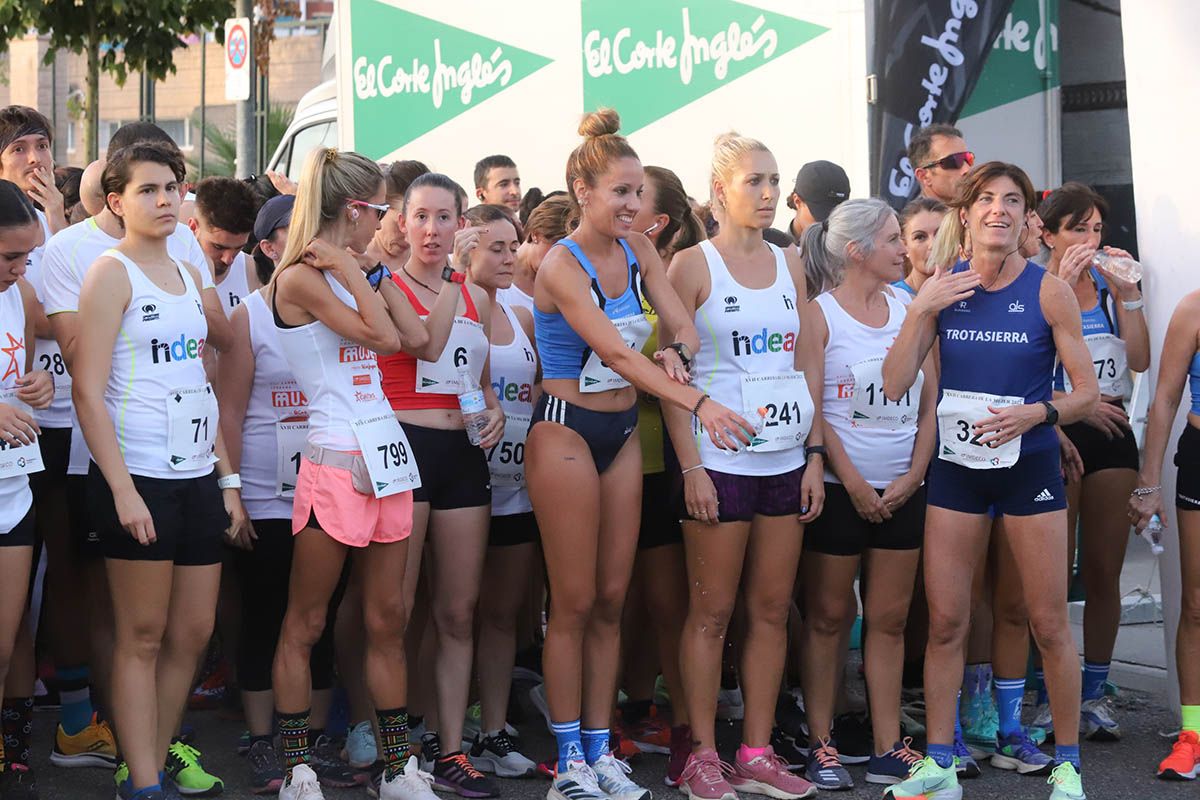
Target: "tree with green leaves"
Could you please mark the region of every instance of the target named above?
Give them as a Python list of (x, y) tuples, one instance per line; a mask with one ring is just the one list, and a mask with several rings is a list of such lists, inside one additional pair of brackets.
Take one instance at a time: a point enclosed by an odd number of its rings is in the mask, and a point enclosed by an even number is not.
[(85, 112), (86, 151), (89, 161), (99, 156), (99, 85), (101, 73), (106, 71), (122, 87), (131, 73), (143, 72), (155, 81), (175, 72), (173, 57), (175, 49), (184, 45), (182, 37), (211, 29), (222, 31), (221, 23), (233, 14), (234, 0), (36, 0), (0, 0), (0, 50), (6, 49), (9, 41), (33, 30), (50, 37), (46, 63), (51, 63), (60, 49), (87, 56)]

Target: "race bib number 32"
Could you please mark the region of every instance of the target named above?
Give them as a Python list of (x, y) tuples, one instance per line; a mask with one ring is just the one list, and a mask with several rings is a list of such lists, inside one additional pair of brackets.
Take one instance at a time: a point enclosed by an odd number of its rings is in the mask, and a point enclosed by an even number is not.
[(937, 410), (939, 435), (938, 454), (940, 459), (974, 469), (994, 469), (1011, 467), (1019, 460), (1021, 440), (1019, 436), (999, 446), (982, 443), (983, 434), (976, 431), (974, 425), (995, 416), (989, 408), (1001, 408), (1024, 404), (1024, 398), (945, 389)]

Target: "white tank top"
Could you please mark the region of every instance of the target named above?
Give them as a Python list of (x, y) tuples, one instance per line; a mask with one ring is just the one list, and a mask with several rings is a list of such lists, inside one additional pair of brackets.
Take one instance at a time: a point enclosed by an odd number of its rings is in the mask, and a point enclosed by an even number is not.
[[(52, 337), (47, 339), (37, 338), (35, 344), (34, 369), (44, 370), (52, 376), (55, 387), (55, 396), (48, 408), (33, 411), (32, 415), (40, 427), (53, 428), (72, 428), (71, 379), (57, 341)], [(26, 278), (34, 289), (39, 303), (46, 303), (46, 286), (43, 257), (46, 246), (52, 236), (45, 215), (40, 211), (36, 211), (44, 236), (43, 244), (31, 251), (28, 257)]]
[(279, 334), (262, 291), (258, 290), (247, 295), (242, 301), (248, 316), (250, 345), (254, 356), (254, 375), (242, 429), (242, 455), (239, 469), (242, 482), (242, 500), (251, 519), (291, 519), (293, 499), (279, 495), (279, 446), (276, 424), (288, 420), (297, 422), (307, 418), (307, 400), (300, 388), (285, 357)]
[[(532, 412), (532, 394), (538, 363), (535, 349), (510, 305), (498, 301), (497, 305), (506, 315), (514, 331), (514, 340), (506, 345), (492, 344), (490, 350), (491, 380), (493, 388), (507, 417), (504, 438), (488, 459), (493, 472), (506, 471), (498, 459), (518, 460), (521, 464), (520, 471), (524, 475), (524, 446), (528, 425), (528, 418)], [(531, 511), (532, 507), (522, 480), (522, 485), (516, 486), (507, 481), (494, 478), (492, 489), (492, 516), (503, 516)], [(519, 444), (519, 456), (515, 455)]]
[[(115, 343), (105, 398), (125, 464), (132, 475), (179, 480), (209, 475), (216, 457), (206, 459), (208, 463), (189, 469), (171, 468), (172, 447), (169, 438), (169, 400), (185, 388), (198, 393), (208, 385), (202, 357), (208, 330), (199, 291), (187, 269), (173, 259), (184, 286), (183, 295), (170, 294), (155, 285), (131, 259), (113, 248), (103, 254), (123, 263), (131, 288), (131, 299), (123, 315)], [(213, 412), (206, 431), (197, 431), (197, 438), (215, 437), (218, 420)]]
[[(743, 413), (743, 376), (794, 373), (794, 359), (799, 333), (797, 310), (797, 293), (782, 250), (771, 243), (765, 243), (775, 257), (776, 279), (768, 288), (750, 289), (735, 281), (714, 244), (703, 240), (699, 245), (705, 257), (711, 278), (711, 292), (695, 313), (700, 342), (693, 369), (695, 386), (735, 412)], [(804, 442), (790, 449), (767, 452), (751, 452), (744, 448), (737, 452), (722, 450), (713, 445), (707, 432), (701, 431), (697, 420), (693, 419), (693, 427), (701, 460), (706, 468), (725, 473), (756, 476), (777, 475), (800, 468), (805, 462)]]
[[(292, 328), (277, 328), (284, 355), (300, 388), (308, 398), (309, 418), (308, 442), (313, 445), (342, 452), (358, 452), (360, 447), (351, 425), (352, 420), (393, 413), (381, 386), (376, 354), (368, 348), (341, 336), (319, 321)], [(357, 311), (355, 298), (329, 273), (325, 271), (324, 276), (336, 298)]]
[[(829, 292), (815, 298), (825, 318), (829, 336), (825, 351), (825, 368), (822, 412), (825, 420), (837, 434), (849, 458), (866, 481), (875, 489), (883, 489), (910, 468), (917, 427), (916, 416), (898, 428), (864, 427), (854, 422), (852, 404), (854, 392), (874, 392), (874, 397), (882, 397), (882, 386), (857, 386), (853, 367), (869, 359), (881, 359), (896, 339), (906, 314), (905, 304), (884, 292), (889, 311), (887, 323), (881, 328), (869, 327), (850, 316)], [(825, 471), (825, 481), (842, 483), (827, 464)], [(911, 389), (913, 403), (919, 405), (920, 383)]]
[[(16, 380), (24, 374), (26, 361), (25, 330), (26, 318), (20, 289), (15, 284), (0, 294), (0, 370), (0, 389), (6, 392), (16, 387)], [(27, 475), (22, 474), (0, 479), (0, 537), (10, 532), (24, 517), (32, 506), (32, 496)], [(21, 409), (28, 411), (27, 405)]]
[(243, 253), (239, 252), (221, 282), (215, 287), (223, 309), (227, 318), (231, 317), (234, 310), (250, 293), (247, 269), (253, 262)]
[(498, 289), (496, 295), (497, 300), (513, 307), (520, 306), (528, 309), (532, 314), (534, 307), (534, 299), (530, 296), (526, 294), (515, 284), (506, 289)]

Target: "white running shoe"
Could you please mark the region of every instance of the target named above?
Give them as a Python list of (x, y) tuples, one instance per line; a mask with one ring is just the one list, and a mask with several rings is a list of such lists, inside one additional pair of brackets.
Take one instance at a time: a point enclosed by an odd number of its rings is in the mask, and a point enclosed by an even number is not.
[(306, 764), (299, 764), (292, 768), (290, 776), (286, 777), (278, 796), (279, 800), (325, 800), (316, 773)]
[(600, 789), (595, 772), (583, 760), (569, 761), (566, 771), (556, 774), (547, 793), (547, 800), (608, 800), (607, 795)]
[(533, 774), (537, 768), (537, 764), (519, 752), (517, 747), (504, 729), (497, 734), (480, 738), (469, 746), (469, 757), (472, 764), (481, 772), (492, 773), (498, 777), (509, 778), (522, 778)]
[(397, 773), (391, 780), (382, 779), (380, 785), (378, 794), (379, 800), (436, 800), (437, 796), (432, 789), (433, 777), (430, 773), (420, 770), (415, 756), (410, 756), (402, 772)]
[(624, 762), (617, 759), (610, 753), (606, 753), (592, 765), (599, 787), (612, 800), (651, 800), (652, 796), (650, 791), (637, 785), (627, 777), (632, 772), (632, 768)]
[(1083, 701), (1081, 707), (1081, 732), (1087, 739), (1095, 741), (1118, 741), (1121, 737), (1121, 731), (1119, 723), (1114, 718), (1114, 711), (1111, 698), (1103, 696), (1099, 698)]

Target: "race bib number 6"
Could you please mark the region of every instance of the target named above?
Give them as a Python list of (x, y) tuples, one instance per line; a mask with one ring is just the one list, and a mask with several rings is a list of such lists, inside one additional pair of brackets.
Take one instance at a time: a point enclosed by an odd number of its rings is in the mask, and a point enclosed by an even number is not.
[(939, 437), (938, 454), (940, 459), (974, 469), (996, 469), (1010, 467), (1019, 460), (1021, 436), (1001, 445), (984, 444), (981, 440), (985, 436), (974, 429), (973, 425), (994, 416), (989, 407), (1000, 408), (1024, 404), (1024, 397), (1002, 396), (945, 389), (937, 410)]

